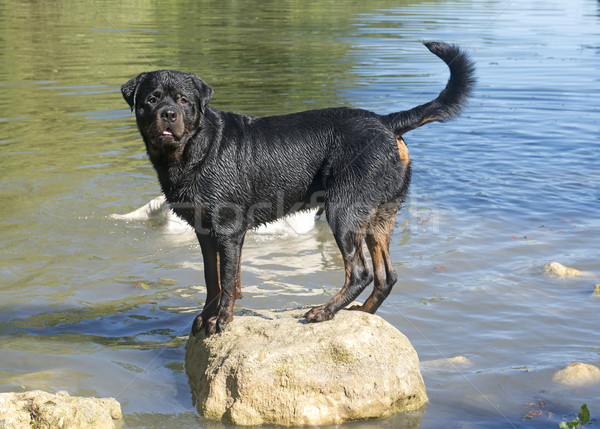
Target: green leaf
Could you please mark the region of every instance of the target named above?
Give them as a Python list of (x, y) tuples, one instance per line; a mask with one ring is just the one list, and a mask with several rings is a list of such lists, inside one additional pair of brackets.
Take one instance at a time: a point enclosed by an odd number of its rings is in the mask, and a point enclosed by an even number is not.
[(145, 283), (141, 282), (139, 284), (142, 288), (147, 290), (148, 288), (149, 290), (149, 285)]
[(578, 421), (583, 425), (589, 422), (590, 420), (590, 413), (588, 408), (586, 404), (583, 404), (580, 410), (580, 412), (578, 416)]
[(572, 426), (571, 427), (570, 422), (561, 421), (560, 423), (559, 421), (559, 429), (570, 429)]

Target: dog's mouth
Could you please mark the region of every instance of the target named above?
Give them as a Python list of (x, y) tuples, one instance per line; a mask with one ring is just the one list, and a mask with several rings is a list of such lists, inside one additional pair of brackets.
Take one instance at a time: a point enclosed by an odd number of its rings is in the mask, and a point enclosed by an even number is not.
[(157, 130), (159, 139), (164, 143), (177, 143), (181, 139), (183, 134), (176, 129), (172, 127), (166, 127), (161, 132), (160, 128)]

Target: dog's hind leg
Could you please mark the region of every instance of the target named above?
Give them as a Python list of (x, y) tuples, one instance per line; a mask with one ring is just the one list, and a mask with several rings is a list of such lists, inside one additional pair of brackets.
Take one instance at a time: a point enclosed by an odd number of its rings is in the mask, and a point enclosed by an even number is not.
[(319, 322), (332, 319), (335, 313), (356, 299), (369, 283), (373, 282), (373, 277), (368, 268), (362, 248), (362, 244), (365, 237), (365, 227), (353, 230), (342, 221), (343, 217), (336, 217), (331, 211), (326, 209), (327, 216), (333, 231), (336, 241), (343, 257), (345, 269), (345, 283), (341, 290), (326, 304), (312, 309), (304, 315), (309, 322)]
[(350, 309), (364, 311), (373, 314), (387, 297), (390, 293), (397, 280), (397, 274), (395, 273), (389, 253), (389, 245), (392, 231), (394, 224), (394, 215), (389, 216), (389, 214), (380, 216), (379, 212), (367, 233), (366, 242), (370, 253), (374, 272), (374, 289), (363, 305), (353, 307)]

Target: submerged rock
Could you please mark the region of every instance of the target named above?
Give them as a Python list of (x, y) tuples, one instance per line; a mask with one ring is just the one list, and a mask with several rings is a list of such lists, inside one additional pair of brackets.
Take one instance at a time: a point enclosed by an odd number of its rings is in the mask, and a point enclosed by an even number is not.
[(456, 357), (431, 360), (422, 362), (421, 365), (423, 368), (436, 369), (458, 369), (471, 366), (472, 362), (468, 358), (464, 356), (456, 356)]
[(553, 262), (544, 266), (546, 273), (550, 275), (562, 278), (573, 278), (583, 276), (588, 276), (587, 274), (580, 271), (574, 268), (563, 265), (558, 262)]
[(584, 274), (580, 271), (571, 267), (565, 266), (557, 262), (553, 262), (544, 266), (546, 273), (552, 275), (562, 278), (571, 278), (578, 277)]
[(38, 390), (19, 393), (0, 393), (0, 429), (16, 429), (27, 428), (52, 429), (56, 428), (73, 429), (112, 429), (118, 426), (118, 422), (122, 416), (120, 405), (114, 398), (94, 398), (72, 397), (66, 392), (62, 391), (54, 394)]
[(596, 383), (600, 383), (600, 368), (593, 365), (577, 362), (570, 364), (561, 370), (555, 373), (552, 380), (556, 383), (571, 386), (578, 386)]
[(356, 311), (341, 311), (330, 321), (313, 324), (305, 323), (303, 316), (307, 308), (282, 311), (247, 311), (237, 314), (224, 332), (207, 338), (201, 333), (195, 337), (191, 336), (186, 347), (185, 367), (199, 413), (209, 419), (227, 421), (244, 425), (276, 424), (281, 425), (325, 425), (360, 419), (383, 417), (399, 411), (414, 411), (426, 404), (427, 398), (416, 352), (403, 334), (378, 316)]

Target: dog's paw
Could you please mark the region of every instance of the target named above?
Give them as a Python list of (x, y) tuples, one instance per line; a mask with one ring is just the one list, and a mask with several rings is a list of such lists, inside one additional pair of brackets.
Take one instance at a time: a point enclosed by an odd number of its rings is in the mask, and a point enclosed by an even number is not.
[(348, 310), (355, 311), (360, 311), (365, 312), (370, 314), (374, 314), (378, 307), (368, 300), (363, 304), (362, 305), (358, 304), (354, 305), (348, 308)]
[(207, 319), (205, 326), (206, 335), (208, 336), (220, 333), (224, 331), (232, 318), (229, 314), (218, 314), (220, 315), (213, 316)]
[(308, 322), (313, 323), (325, 321), (330, 320), (334, 317), (334, 312), (328, 309), (326, 305), (321, 305), (323, 306), (316, 307), (307, 312), (304, 316)]
[(206, 327), (206, 321), (203, 315), (204, 314), (198, 314), (194, 320), (193, 322), (191, 331), (193, 336), (196, 336), (202, 329)]
[(217, 316), (212, 316), (206, 320), (206, 322), (204, 325), (205, 333), (207, 337), (217, 333), (216, 326), (217, 328)]

